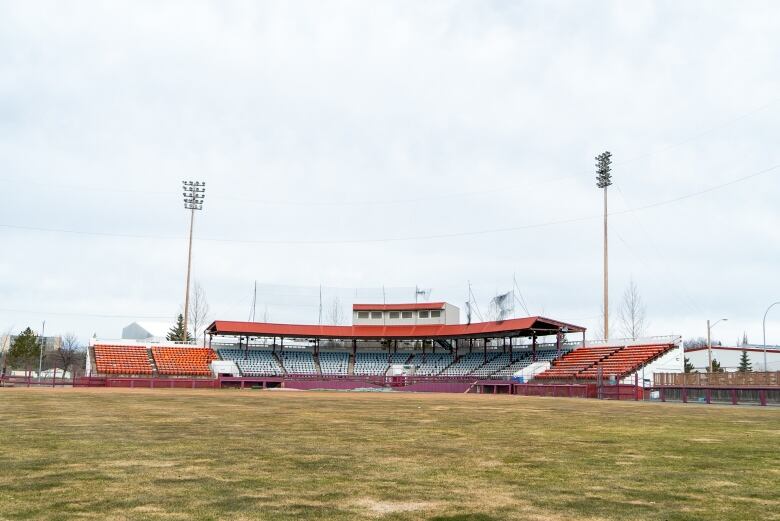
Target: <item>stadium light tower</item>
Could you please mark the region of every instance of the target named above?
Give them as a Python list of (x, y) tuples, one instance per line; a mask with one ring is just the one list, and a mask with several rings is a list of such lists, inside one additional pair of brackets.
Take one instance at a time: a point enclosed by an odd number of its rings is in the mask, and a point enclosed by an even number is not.
[(189, 231), (188, 259), (187, 264), (185, 299), (183, 317), (183, 331), (181, 341), (187, 342), (188, 326), (190, 280), (192, 251), (192, 244), (194, 217), (194, 211), (203, 209), (203, 202), (205, 195), (205, 182), (193, 181), (182, 181), (184, 208), (191, 211)]
[(604, 338), (606, 341), (609, 337), (609, 318), (608, 295), (608, 217), (607, 188), (612, 184), (611, 169), (611, 153), (606, 151), (596, 157), (597, 183), (598, 188), (603, 189), (604, 203), (603, 230), (603, 300), (604, 326)]
[(708, 357), (708, 367), (709, 373), (712, 373), (713, 368), (712, 361), (712, 350), (711, 333), (711, 329), (721, 321), (728, 321), (728, 318), (722, 318), (710, 325), (710, 320), (707, 320), (707, 335)]
[(766, 331), (766, 318), (770, 310), (776, 305), (780, 304), (780, 300), (771, 304), (767, 309), (764, 315), (762, 324), (763, 334), (763, 349), (764, 367), (764, 371), (767, 372), (769, 371), (767, 363), (767, 354)]

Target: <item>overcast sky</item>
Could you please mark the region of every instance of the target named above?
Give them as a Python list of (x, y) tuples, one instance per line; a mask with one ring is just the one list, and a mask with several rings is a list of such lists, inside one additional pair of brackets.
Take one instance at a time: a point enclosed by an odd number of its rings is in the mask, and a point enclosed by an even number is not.
[[(208, 187), (204, 210), (196, 215), (193, 277), (204, 287), (214, 318), (246, 320), (250, 311), (253, 281), (258, 280), (257, 317), (279, 322), (317, 322), (320, 284), (327, 301), (381, 300), (383, 284), (388, 302), (412, 301), (414, 285), (432, 289), (431, 298), (464, 306), (470, 281), (484, 315), (491, 295), (512, 289), (513, 274), (530, 312), (598, 329), (602, 291), (601, 193), (595, 186), (593, 156), (607, 149), (613, 153), (615, 185), (610, 188), (610, 280), (613, 323), (623, 290), (633, 276), (646, 303), (650, 335), (706, 336), (706, 319), (730, 318), (713, 332), (728, 344), (747, 332), (750, 341), (760, 343), (763, 310), (780, 296), (780, 4), (776, 2), (525, 2), (516, 1), (188, 2), (0, 2), (0, 329), (40, 328), (45, 319), (47, 332), (116, 338), (131, 320), (172, 320), (183, 304), (188, 215), (181, 206), (181, 179), (204, 180)], [(780, 344), (780, 305), (767, 322), (768, 341)]]

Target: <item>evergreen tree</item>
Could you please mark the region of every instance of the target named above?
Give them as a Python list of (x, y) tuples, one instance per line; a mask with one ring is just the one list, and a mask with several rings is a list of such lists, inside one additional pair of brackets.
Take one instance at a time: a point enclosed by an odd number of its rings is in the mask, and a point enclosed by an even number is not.
[(694, 371), (694, 367), (693, 365), (688, 357), (684, 357), (684, 372), (687, 373), (692, 373), (696, 371)]
[(717, 360), (713, 358), (712, 361), (712, 372), (715, 373), (720, 373), (725, 372), (721, 365)]
[(183, 341), (192, 342), (193, 340), (192, 336), (187, 331), (185, 340), (185, 336), (183, 320), (183, 315), (179, 314), (177, 318), (176, 325), (171, 328), (167, 334), (166, 339), (170, 341)]
[(750, 361), (746, 350), (743, 350), (742, 352), (738, 369), (739, 372), (752, 372), (752, 365)]
[(39, 360), (41, 349), (41, 342), (35, 333), (28, 327), (14, 339), (8, 352), (8, 361), (11, 366), (22, 367), (28, 370)]

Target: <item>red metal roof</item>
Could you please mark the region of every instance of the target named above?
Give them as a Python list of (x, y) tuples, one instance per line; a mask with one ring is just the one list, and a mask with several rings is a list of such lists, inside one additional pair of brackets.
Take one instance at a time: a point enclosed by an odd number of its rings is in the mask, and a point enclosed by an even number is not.
[(429, 302), (427, 303), (388, 304), (353, 304), (353, 311), (395, 311), (443, 309), (445, 308), (445, 302)]
[(282, 324), (228, 321), (214, 321), (206, 331), (214, 335), (240, 335), (297, 338), (379, 339), (418, 339), (472, 337), (530, 336), (535, 332), (539, 334), (552, 334), (560, 328), (566, 327), (569, 332), (584, 332), (585, 328), (541, 317), (527, 317), (494, 322), (486, 322), (467, 324), (437, 325), (358, 325), (346, 326)]

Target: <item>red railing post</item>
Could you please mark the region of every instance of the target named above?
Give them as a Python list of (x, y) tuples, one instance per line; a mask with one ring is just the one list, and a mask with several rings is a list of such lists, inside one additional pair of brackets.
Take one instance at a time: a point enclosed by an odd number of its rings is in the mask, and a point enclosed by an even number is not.
[(735, 389), (731, 389), (732, 406), (733, 405), (737, 405), (738, 401), (737, 396), (737, 390)]
[(759, 401), (761, 406), (766, 406), (767, 404), (767, 392), (765, 389), (761, 389), (758, 391)]
[(634, 388), (635, 401), (638, 401), (639, 397), (638, 396), (639, 389), (638, 382), (638, 372), (634, 372), (635, 377)]

